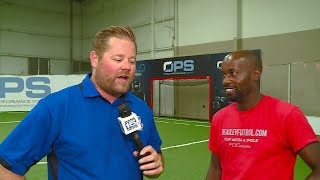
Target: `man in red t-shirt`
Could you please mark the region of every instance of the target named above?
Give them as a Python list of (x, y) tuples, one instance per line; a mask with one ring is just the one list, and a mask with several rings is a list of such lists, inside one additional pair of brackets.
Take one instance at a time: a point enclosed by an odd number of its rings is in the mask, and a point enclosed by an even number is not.
[(320, 179), (320, 144), (318, 139), (304, 115), (298, 107), (269, 96), (260, 94), (260, 78), (262, 70), (262, 63), (260, 58), (252, 51), (236, 51), (226, 56), (222, 63), (221, 69), (223, 74), (223, 85), (228, 96), (233, 103), (217, 112), (212, 119), (209, 142), (209, 149), (212, 153), (210, 165), (206, 179), (208, 180), (219, 179), (242, 179), (246, 180), (257, 179), (264, 179), (279, 180), (288, 179), (292, 180), (294, 177), (294, 166), (297, 153), (313, 171), (306, 179)]

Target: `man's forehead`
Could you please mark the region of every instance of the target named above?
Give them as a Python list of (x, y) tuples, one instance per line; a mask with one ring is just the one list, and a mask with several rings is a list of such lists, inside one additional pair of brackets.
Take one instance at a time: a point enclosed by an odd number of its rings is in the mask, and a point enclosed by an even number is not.
[(248, 62), (246, 57), (240, 56), (236, 57), (238, 56), (229, 55), (227, 56), (226, 56), (222, 63), (227, 63), (225, 62), (232, 63), (243, 63)]
[(249, 57), (249, 54), (245, 52), (236, 52), (228, 54), (225, 58), (225, 60), (238, 60)]
[(221, 69), (227, 69), (232, 70), (237, 69), (241, 69), (245, 68), (246, 69), (250, 67), (251, 65), (252, 67), (252, 63), (250, 63), (250, 60), (249, 60), (244, 57), (239, 57), (241, 58), (233, 58), (225, 59), (222, 63), (221, 67), (223, 68)]

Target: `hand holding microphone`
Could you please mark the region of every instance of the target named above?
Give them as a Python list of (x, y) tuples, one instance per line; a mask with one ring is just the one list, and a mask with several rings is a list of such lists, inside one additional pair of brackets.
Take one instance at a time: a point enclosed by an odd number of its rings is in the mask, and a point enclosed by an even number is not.
[[(158, 153), (151, 145), (144, 147), (137, 131), (142, 130), (143, 125), (142, 124), (140, 118), (135, 113), (131, 111), (130, 107), (126, 104), (124, 103), (118, 107), (118, 110), (120, 117), (118, 117), (119, 122), (122, 132), (126, 135), (131, 135), (134, 142), (139, 152), (135, 151), (134, 154), (138, 160), (141, 165), (140, 168), (142, 172), (143, 170), (143, 174), (149, 177), (158, 177), (163, 171), (164, 165), (162, 159), (162, 155), (158, 154)], [(140, 152), (142, 151), (143, 153)]]

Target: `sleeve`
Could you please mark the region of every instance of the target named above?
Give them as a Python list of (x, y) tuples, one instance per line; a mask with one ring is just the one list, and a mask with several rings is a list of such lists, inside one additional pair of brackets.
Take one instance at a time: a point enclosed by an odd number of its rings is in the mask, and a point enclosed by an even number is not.
[(0, 145), (0, 157), (1, 161), (6, 163), (8, 169), (13, 172), (20, 175), (24, 175), (28, 171), (31, 166), (35, 164), (50, 152), (50, 148), (53, 141), (55, 137), (56, 132), (52, 130), (54, 125), (49, 111), (44, 102), (40, 101), (27, 115), (7, 137)]
[(218, 131), (218, 113), (216, 113), (213, 117), (211, 122), (209, 138), (208, 145), (209, 150), (214, 153), (217, 154), (218, 154), (217, 141), (219, 129)]
[(157, 152), (161, 152), (162, 139), (161, 141), (161, 139), (155, 123), (152, 112), (151, 114), (148, 118), (151, 120), (150, 123), (150, 132), (149, 130), (150, 135), (148, 139), (148, 140), (147, 144), (152, 146)]
[(289, 146), (296, 152), (312, 142), (314, 142), (318, 141), (318, 139), (307, 119), (301, 110), (300, 110), (296, 107), (295, 107), (288, 116), (286, 122), (286, 138), (289, 143)]
[(140, 138), (143, 144), (143, 146), (151, 145), (157, 152), (161, 152), (161, 149), (162, 141), (156, 126), (153, 113), (149, 106), (143, 101), (140, 99), (137, 100), (139, 101), (133, 100), (132, 108), (131, 108), (141, 119), (142, 124), (143, 122), (143, 130), (139, 132)]

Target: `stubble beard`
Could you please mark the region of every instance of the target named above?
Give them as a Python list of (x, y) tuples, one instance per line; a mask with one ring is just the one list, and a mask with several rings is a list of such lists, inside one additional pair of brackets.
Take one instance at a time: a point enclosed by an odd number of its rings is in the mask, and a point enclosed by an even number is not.
[(243, 95), (241, 93), (237, 92), (237, 88), (234, 96), (229, 96), (228, 94), (228, 99), (232, 102), (240, 102), (242, 98)]
[(240, 100), (240, 99), (239, 95), (238, 95), (231, 97), (229, 95), (228, 99), (232, 102), (239, 102)]
[(115, 77), (106, 76), (102, 75), (99, 75), (99, 71), (96, 75), (96, 82), (99, 87), (108, 94), (109, 94), (115, 97), (119, 97), (121, 95), (125, 93), (129, 90), (130, 84), (132, 80), (128, 80), (125, 84), (122, 84), (116, 81), (118, 79)]

